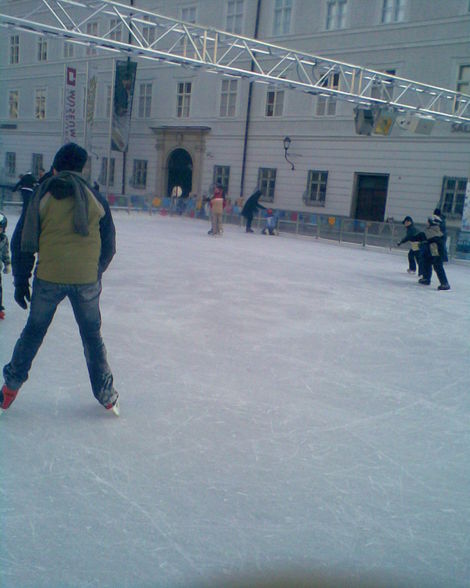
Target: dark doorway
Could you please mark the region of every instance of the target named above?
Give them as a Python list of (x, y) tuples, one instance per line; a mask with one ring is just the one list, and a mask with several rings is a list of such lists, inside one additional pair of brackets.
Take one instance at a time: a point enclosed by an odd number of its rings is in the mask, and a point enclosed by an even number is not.
[(176, 185), (181, 187), (183, 197), (188, 196), (192, 189), (192, 176), (193, 166), (191, 157), (185, 149), (179, 148), (173, 151), (170, 156), (168, 162), (168, 176), (167, 195), (170, 195), (173, 188)]
[(354, 218), (363, 220), (384, 222), (389, 176), (387, 175), (357, 174), (356, 187), (356, 202)]

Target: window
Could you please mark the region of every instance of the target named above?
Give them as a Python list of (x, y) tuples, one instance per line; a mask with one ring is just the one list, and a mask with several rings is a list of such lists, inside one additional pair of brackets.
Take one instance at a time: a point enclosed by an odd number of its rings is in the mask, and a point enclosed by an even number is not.
[(39, 177), (39, 173), (42, 168), (43, 170), (43, 154), (33, 153), (32, 155), (32, 159), (31, 172), (34, 177), (37, 178)]
[(346, 20), (346, 16), (347, 0), (329, 0), (327, 4), (327, 10), (326, 29), (329, 30), (341, 29), (345, 28)]
[(282, 35), (290, 33), (290, 27), (292, 7), (292, 0), (275, 0), (274, 11), (274, 16), (273, 35)]
[(113, 186), (115, 177), (115, 158), (110, 158), (109, 173), (109, 184), (107, 183), (108, 173), (108, 158), (103, 156), (101, 163), (101, 172), (99, 178), (99, 182), (105, 186)]
[[(94, 36), (98, 36), (98, 23), (96, 22), (88, 22), (86, 26), (86, 34)], [(88, 56), (95, 55), (97, 54), (97, 50), (95, 46), (91, 45), (87, 47), (86, 51), (86, 55)]]
[(65, 41), (64, 44), (64, 58), (70, 58), (74, 57), (74, 44), (70, 42)]
[(267, 91), (266, 100), (266, 104), (265, 115), (268, 117), (273, 117), (282, 116), (283, 112), (284, 98), (284, 91), (276, 88), (272, 86), (270, 86)]
[(188, 7), (183, 7), (181, 10), (181, 20), (182, 20), (189, 23), (196, 23), (196, 10), (197, 10), (196, 6), (186, 6)]
[[(155, 27), (150, 25), (146, 25), (142, 26), (142, 36), (150, 46), (155, 40)], [(146, 21), (150, 21), (150, 17), (148, 15), (144, 15), (143, 20)]]
[(9, 176), (15, 176), (16, 174), (16, 153), (14, 152), (6, 152), (5, 157), (5, 167), (6, 175)]
[(304, 201), (306, 205), (313, 206), (325, 206), (328, 171), (324, 171), (308, 170), (307, 187)]
[(258, 177), (258, 189), (263, 192), (262, 201), (274, 202), (276, 174), (277, 170), (272, 168), (259, 168)]
[(138, 118), (149, 118), (151, 115), (152, 89), (152, 83), (140, 83), (139, 89)]
[(190, 106), (191, 96), (192, 82), (180, 82), (177, 86), (177, 118), (188, 118), (190, 114)]
[(235, 116), (236, 110), (236, 104), (238, 81), (235, 79), (222, 79), (221, 91), (220, 112), (220, 117), (231, 117)]
[(35, 118), (41, 120), (46, 118), (46, 88), (35, 89)]
[[(317, 103), (316, 114), (319, 116), (334, 116), (336, 113), (336, 97), (332, 95), (327, 97), (327, 95), (323, 96), (320, 95), (317, 99)], [(322, 86), (333, 89), (339, 89), (339, 73), (335, 73), (328, 76), (328, 78), (323, 81)]]
[[(374, 81), (371, 87), (371, 97), (388, 101), (392, 100), (393, 96), (394, 82), (393, 78), (388, 79), (382, 77), (380, 81)], [(388, 69), (381, 72), (381, 73), (385, 73), (390, 75), (395, 76), (396, 72), (394, 69)]]
[(146, 188), (147, 178), (147, 160), (134, 160), (133, 165), (133, 180), (132, 185), (136, 188)]
[(228, 0), (227, 5), (226, 31), (237, 34), (241, 34), (243, 27), (243, 0)]
[(14, 35), (10, 37), (10, 64), (18, 64), (19, 62), (19, 35)]
[(9, 91), (9, 118), (12, 119), (17, 119), (19, 115), (19, 91), (17, 90), (13, 90)]
[(384, 23), (400, 22), (404, 20), (405, 0), (383, 0), (382, 18), (381, 22)]
[(459, 69), (459, 77), (457, 83), (457, 91), (467, 94), (470, 94), (470, 65), (462, 65)]
[[(196, 23), (196, 5), (181, 8), (181, 19), (188, 23)], [(192, 45), (188, 40), (186, 34), (180, 41), (179, 45), (181, 50), (182, 54), (189, 57), (194, 57), (195, 55), (194, 49)]]
[(108, 38), (117, 41), (121, 41), (122, 39), (122, 29), (121, 20), (119, 19), (111, 19), (110, 22), (109, 29)]
[(467, 178), (458, 178), (445, 176), (443, 180), (443, 186), (440, 207), (444, 215), (461, 217), (463, 213), (467, 183)]
[(227, 195), (229, 187), (230, 166), (219, 166), (215, 165), (213, 172), (213, 181), (214, 185), (220, 184), (223, 188), (225, 195)]
[(38, 43), (37, 60), (39, 61), (47, 61), (47, 41), (44, 39), (39, 38)]

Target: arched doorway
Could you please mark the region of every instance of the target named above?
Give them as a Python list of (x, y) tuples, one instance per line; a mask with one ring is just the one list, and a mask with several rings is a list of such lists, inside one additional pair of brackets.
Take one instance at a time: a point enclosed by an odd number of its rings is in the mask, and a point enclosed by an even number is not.
[(183, 197), (187, 197), (192, 189), (192, 182), (193, 164), (191, 156), (185, 149), (177, 148), (170, 155), (168, 162), (168, 172), (167, 195), (170, 195), (173, 188), (175, 185), (181, 186)]

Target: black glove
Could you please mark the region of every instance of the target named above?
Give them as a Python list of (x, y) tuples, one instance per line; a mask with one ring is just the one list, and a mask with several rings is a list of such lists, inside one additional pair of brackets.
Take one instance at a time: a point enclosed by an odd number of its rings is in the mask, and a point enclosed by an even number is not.
[(15, 286), (14, 298), (18, 305), (23, 309), (27, 309), (27, 301), (29, 302), (31, 300), (29, 283), (18, 285)]

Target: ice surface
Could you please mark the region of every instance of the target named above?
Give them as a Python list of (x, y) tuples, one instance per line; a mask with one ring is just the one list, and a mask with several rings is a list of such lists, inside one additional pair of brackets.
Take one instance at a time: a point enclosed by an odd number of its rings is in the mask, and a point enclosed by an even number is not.
[[(230, 579), (251, 572), (276, 574), (285, 569), (308, 573), (332, 572), (352, 578), (401, 576), (407, 586), (470, 586), (470, 387), (469, 383), (470, 267), (454, 264), (446, 266), (452, 291), (437, 292), (435, 275), (432, 288), (420, 286), (406, 272), (406, 255), (331, 244), (306, 238), (247, 235), (238, 227), (226, 226), (223, 238), (208, 237), (206, 222), (187, 219), (117, 213), (118, 253), (105, 276), (102, 299), (103, 333), (122, 402), (119, 420), (100, 407), (91, 395), (81, 344), (68, 301), (61, 304), (27, 381), (11, 409), (1, 416), (0, 577), (1, 588), (40, 587), (125, 587), (213, 585), (222, 586)], [(3, 276), (7, 318), (0, 325), (0, 363), (6, 363), (28, 314), (14, 304), (11, 276)], [(16, 218), (10, 213), (10, 234)]]

